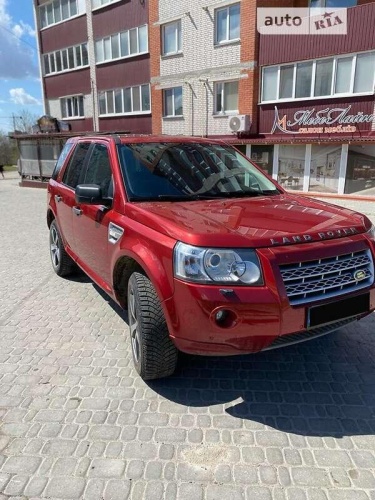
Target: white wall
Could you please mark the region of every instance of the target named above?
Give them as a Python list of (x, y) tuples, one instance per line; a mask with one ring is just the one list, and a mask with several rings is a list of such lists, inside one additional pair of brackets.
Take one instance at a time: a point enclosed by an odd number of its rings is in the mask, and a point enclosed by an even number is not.
[(181, 19), (182, 33), (182, 54), (165, 57), (161, 56), (160, 77), (153, 79), (152, 83), (156, 83), (158, 88), (165, 88), (177, 86), (183, 86), (183, 118), (163, 118), (163, 133), (169, 134), (204, 135), (225, 135), (229, 133), (228, 122), (228, 116), (214, 116), (214, 82), (239, 79), (244, 69), (253, 67), (253, 63), (241, 64), (240, 59), (241, 42), (236, 42), (218, 46), (214, 45), (215, 28), (214, 23), (214, 14), (215, 8), (225, 6), (235, 2), (231, 2), (199, 0), (182, 0), (178, 2), (172, 2), (168, 0), (159, 0), (159, 25), (163, 24), (173, 20)]

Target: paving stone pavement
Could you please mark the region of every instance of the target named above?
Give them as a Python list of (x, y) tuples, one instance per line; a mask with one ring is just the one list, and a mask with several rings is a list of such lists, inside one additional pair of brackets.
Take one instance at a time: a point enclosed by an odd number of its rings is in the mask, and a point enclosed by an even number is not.
[[(17, 179), (6, 178), (0, 185), (0, 499), (95, 499), (281, 500), (375, 500), (375, 326), (374, 315), (323, 338), (300, 345), (256, 355), (227, 358), (183, 357), (176, 375), (165, 380), (145, 384), (136, 374), (132, 365), (126, 317), (84, 274), (70, 280), (58, 278), (51, 269), (48, 248), (48, 233), (45, 220), (46, 194), (44, 190), (17, 187)], [(362, 203), (361, 208), (373, 216), (375, 205)]]

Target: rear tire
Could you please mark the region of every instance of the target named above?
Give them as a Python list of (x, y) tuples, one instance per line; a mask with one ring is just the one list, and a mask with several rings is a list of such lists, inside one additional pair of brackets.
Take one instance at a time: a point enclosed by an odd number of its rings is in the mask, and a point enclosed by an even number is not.
[(76, 266), (74, 262), (71, 258), (66, 252), (63, 243), (62, 239), (55, 220), (53, 220), (50, 227), (50, 235), (49, 239), (50, 245), (50, 254), (51, 258), (52, 266), (55, 272), (58, 276), (63, 277), (71, 275), (76, 270)]
[(156, 379), (172, 375), (175, 370), (177, 364), (178, 352), (170, 338), (167, 326), (157, 293), (150, 280), (142, 274), (136, 272), (131, 275), (128, 285), (128, 313), (131, 345), (134, 364), (137, 371), (143, 380), (147, 380)]

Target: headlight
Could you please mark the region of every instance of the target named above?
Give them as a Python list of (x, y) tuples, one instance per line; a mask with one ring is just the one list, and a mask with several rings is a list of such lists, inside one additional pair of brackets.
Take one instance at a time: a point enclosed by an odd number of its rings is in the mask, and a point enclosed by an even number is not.
[(262, 272), (258, 258), (254, 250), (244, 249), (216, 249), (196, 247), (179, 242), (175, 247), (174, 252), (174, 273), (176, 277), (187, 281), (204, 283), (231, 284), (258, 285), (263, 285)]
[(370, 229), (366, 232), (366, 235), (372, 239), (375, 239), (375, 227), (373, 224)]

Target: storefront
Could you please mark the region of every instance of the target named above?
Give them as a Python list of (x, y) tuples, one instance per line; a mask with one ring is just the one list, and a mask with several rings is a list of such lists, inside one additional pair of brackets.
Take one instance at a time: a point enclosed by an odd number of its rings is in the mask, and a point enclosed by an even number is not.
[(259, 136), (250, 141), (251, 145), (247, 147), (246, 153), (261, 167), (288, 190), (326, 194), (355, 194), (375, 197), (375, 120), (373, 95), (353, 101), (340, 100), (313, 102), (295, 102), (282, 105), (260, 105)]

